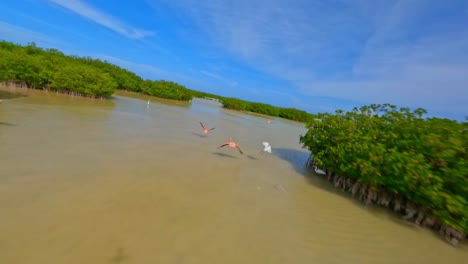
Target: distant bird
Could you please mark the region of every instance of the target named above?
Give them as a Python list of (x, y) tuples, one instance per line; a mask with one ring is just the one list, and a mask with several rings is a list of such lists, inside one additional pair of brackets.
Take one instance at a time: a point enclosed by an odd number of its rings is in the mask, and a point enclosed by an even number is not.
[(264, 151), (270, 153), (272, 153), (271, 149), (271, 145), (267, 142), (262, 142), (262, 143), (264, 146)]
[(150, 103), (150, 99), (148, 99), (147, 104), (148, 106)]
[(226, 142), (222, 145), (217, 148), (221, 148), (227, 146), (228, 146), (232, 148), (237, 148), (242, 155), (243, 153), (238, 144), (232, 141), (232, 138), (230, 138), (230, 140)]
[(203, 130), (203, 134), (206, 135), (208, 134), (208, 132), (215, 129), (214, 127), (209, 129), (206, 128), (203, 123), (200, 122), (201, 127), (202, 125)]
[(318, 168), (316, 167), (318, 166), (313, 166), (315, 173), (322, 175), (326, 175), (326, 172)]
[(267, 119), (267, 123), (269, 124), (273, 122), (269, 119)]

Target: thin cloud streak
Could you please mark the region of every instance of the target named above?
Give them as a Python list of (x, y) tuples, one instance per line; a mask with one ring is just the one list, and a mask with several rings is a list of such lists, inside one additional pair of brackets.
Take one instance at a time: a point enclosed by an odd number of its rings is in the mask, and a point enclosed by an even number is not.
[(8, 36), (9, 41), (24, 44), (34, 42), (39, 46), (48, 47), (48, 48), (55, 47), (61, 47), (65, 46), (65, 43), (54, 38), (48, 36), (26, 28), (8, 23), (6, 22), (0, 21), (0, 36)]
[(100, 55), (95, 56), (97, 57), (108, 62), (113, 64), (118, 65), (133, 72), (137, 72), (145, 76), (157, 76), (166, 75), (167, 73), (163, 70), (157, 67), (146, 64), (132, 62), (113, 56), (100, 54)]
[(160, 68), (148, 64), (142, 63), (138, 63), (123, 59), (114, 56), (103, 54), (96, 54), (95, 57), (108, 62), (119, 66), (138, 74), (138, 75), (144, 79), (151, 80), (161, 80), (174, 81), (186, 86), (191, 89), (199, 89), (202, 87), (209, 88), (210, 90), (214, 89), (207, 83), (184, 74), (169, 72)]
[[(91, 53), (106, 53), (129, 60), (126, 64), (115, 59), (120, 65), (148, 78), (174, 80), (192, 89), (211, 90), (247, 100), (257, 100), (274, 104), (304, 106), (308, 112), (319, 106), (345, 109), (350, 106), (371, 103), (390, 103), (401, 106), (426, 108), (429, 112), (455, 113), (459, 119), (468, 114), (468, 90), (466, 86), (468, 79), (468, 17), (466, 0), (452, 0), (450, 5), (437, 0), (316, 0), (294, 0), (286, 2), (282, 0), (240, 0), (232, 2), (224, 0), (142, 0), (131, 8), (152, 8), (136, 13), (138, 24), (131, 24), (132, 14), (125, 14), (125, 19), (107, 9), (104, 2), (95, 5), (91, 0), (47, 0), (47, 5), (36, 3), (29, 5), (19, 2), (4, 5), (7, 11), (3, 20), (8, 23), (0, 24), (0, 33), (13, 41), (28, 42), (34, 41), (43, 46), (67, 50), (86, 49)], [(71, 32), (61, 28), (63, 16), (42, 16), (52, 9), (72, 18), (67, 25), (67, 29), (85, 19), (93, 22), (92, 26), (106, 27), (110, 33), (127, 38), (131, 41), (110, 43), (108, 34), (78, 26)], [(68, 41), (67, 45), (57, 46), (47, 35)], [(148, 37), (150, 32), (139, 28), (158, 29), (158, 37)], [(286, 98), (276, 92), (289, 94), (296, 99)], [(146, 65), (133, 64), (129, 61), (141, 62)], [(84, 33), (89, 39), (80, 37)], [(120, 8), (127, 8), (122, 2)]]
[[(383, 103), (387, 102), (414, 107), (423, 107), (437, 112), (456, 113), (461, 116), (468, 113), (468, 89), (466, 89), (466, 83), (468, 79), (468, 36), (459, 32), (439, 32), (435, 29), (430, 30), (425, 34), (415, 37), (420, 32), (414, 32), (406, 29), (413, 28), (429, 14), (434, 13), (443, 8), (443, 3), (433, 3), (428, 6), (426, 2), (410, 1), (399, 1), (380, 22), (366, 43), (360, 56), (356, 61), (353, 67), (353, 75), (349, 78), (342, 81), (329, 80), (325, 81), (315, 81), (311, 79), (309, 83), (300, 85), (307, 94), (317, 94), (355, 100), (362, 100), (368, 103), (376, 102)], [(413, 38), (412, 42), (407, 40)]]
[(237, 86), (238, 84), (238, 82), (230, 80), (227, 79), (218, 74), (204, 70), (200, 70), (200, 74), (201, 72), (202, 74), (212, 78), (226, 83), (230, 86)]
[[(251, 67), (291, 83), (291, 91), (306, 96), (322, 96), (340, 99), (372, 103), (385, 102), (413, 107), (426, 107), (429, 111), (456, 112), (462, 115), (468, 114), (468, 101), (468, 91), (466, 87), (468, 72), (468, 44), (465, 30), (462, 26), (457, 33), (448, 23), (464, 23), (468, 27), (464, 2), (455, 0), (452, 5), (437, 1), (416, 0), (386, 1), (286, 1), (272, 0), (266, 4), (262, 1), (242, 0), (231, 2), (216, 0), (199, 1), (193, 0), (161, 1), (191, 21), (209, 41), (212, 45)], [(456, 16), (446, 17), (447, 13), (459, 12), (465, 19), (456, 20)]]
[(116, 32), (128, 38), (133, 39), (142, 39), (148, 36), (153, 35), (153, 32), (141, 29), (136, 28), (129, 26), (122, 22), (116, 19), (111, 16), (104, 13), (89, 5), (82, 1), (76, 0), (50, 0), (50, 2), (54, 3), (77, 14), (81, 16)]

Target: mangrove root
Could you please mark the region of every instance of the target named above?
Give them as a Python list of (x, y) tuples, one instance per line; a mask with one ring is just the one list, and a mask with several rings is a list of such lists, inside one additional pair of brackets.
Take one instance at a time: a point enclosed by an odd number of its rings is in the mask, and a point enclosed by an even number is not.
[[(343, 175), (337, 175), (328, 170), (326, 177), (327, 181), (331, 182), (335, 187), (351, 193), (354, 198), (359, 193), (358, 199), (366, 203), (366, 204), (375, 203), (382, 206), (389, 207), (394, 211), (403, 215), (402, 218), (405, 220), (411, 220), (418, 224), (438, 230), (440, 234), (444, 236), (447, 241), (453, 245), (458, 245), (459, 242), (465, 239), (467, 235), (445, 224), (442, 224), (438, 218), (423, 208), (406, 200), (402, 195), (390, 193), (382, 189), (374, 190), (368, 186), (362, 184), (356, 180), (347, 177)], [(311, 167), (314, 162), (311, 156), (307, 162), (307, 166)]]

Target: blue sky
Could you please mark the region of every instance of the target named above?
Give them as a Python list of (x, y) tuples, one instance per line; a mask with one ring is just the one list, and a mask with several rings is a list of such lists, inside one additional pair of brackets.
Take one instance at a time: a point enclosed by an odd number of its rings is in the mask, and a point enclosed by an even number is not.
[(353, 107), (373, 103), (388, 103), (412, 108), (421, 107), (427, 109), (430, 115), (462, 120), (468, 115), (468, 0), (316, 0), (144, 0), (122, 1), (92, 0), (5, 0), (0, 2), (0, 38), (23, 45), (31, 41), (44, 48), (56, 48), (69, 55), (87, 56), (103, 59), (132, 71), (146, 79), (175, 81), (192, 89), (285, 107), (293, 107), (311, 112), (333, 112), (337, 109), (349, 110)]

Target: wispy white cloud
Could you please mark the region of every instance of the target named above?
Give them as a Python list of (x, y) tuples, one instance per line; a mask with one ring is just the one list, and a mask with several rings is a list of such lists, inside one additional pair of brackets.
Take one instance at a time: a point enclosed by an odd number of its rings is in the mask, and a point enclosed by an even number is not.
[(21, 13), (15, 12), (15, 15), (29, 21), (33, 24), (40, 25), (44, 26), (50, 29), (58, 30), (62, 31), (67, 30), (66, 26), (64, 25), (60, 25), (51, 23), (39, 18), (23, 13)]
[(6, 22), (0, 21), (0, 35), (9, 41), (21, 44), (25, 44), (31, 42), (35, 42), (38, 46), (51, 48), (52, 47), (62, 47), (66, 44), (64, 42), (51, 37), (40, 33), (33, 30), (16, 25), (11, 24)]
[(130, 26), (119, 20), (105, 13), (100, 11), (92, 6), (82, 1), (78, 0), (50, 0), (50, 1), (83, 17), (103, 26), (112, 30), (128, 38), (135, 39), (142, 39), (153, 34), (153, 32), (151, 31), (141, 29)]
[[(315, 95), (332, 96), (338, 98), (382, 103), (387, 102), (416, 107), (423, 107), (437, 112), (456, 113), (462, 116), (468, 112), (468, 90), (466, 86), (468, 79), (468, 36), (465, 28), (448, 30), (443, 29), (441, 25), (431, 25), (421, 28), (426, 23), (441, 24), (439, 10), (443, 13), (447, 11), (443, 3), (422, 1), (398, 1), (375, 25), (374, 30), (364, 45), (359, 57), (354, 61), (352, 76), (343, 80), (313, 80), (298, 85), (307, 93)], [(428, 16), (432, 18), (427, 22)], [(466, 18), (464, 23), (468, 26)]]
[(126, 60), (113, 56), (101, 54), (97, 54), (96, 57), (129, 70), (133, 72), (137, 72), (143, 76), (147, 78), (154, 79), (161, 79), (161, 76), (163, 76), (167, 75), (167, 72), (157, 67), (150, 65), (142, 63), (137, 63)]
[(220, 75), (219, 74), (204, 70), (200, 70), (200, 73), (207, 76), (225, 83), (233, 87), (238, 85), (238, 82), (227, 79)]
[(143, 63), (139, 63), (113, 56), (104, 54), (97, 54), (92, 57), (95, 57), (113, 64), (117, 65), (137, 74), (144, 79), (153, 80), (165, 80), (174, 81), (187, 87), (191, 89), (208, 90), (217, 89), (208, 83), (192, 77), (189, 75), (174, 72), (165, 70), (158, 67)]
[(424, 107), (434, 111), (457, 112), (465, 115), (468, 111), (468, 91), (466, 87), (468, 72), (467, 27), (466, 0), (453, 0), (450, 5), (438, 0), (382, 0), (370, 1), (364, 0), (348, 1), (344, 0), (328, 1), (324, 0), (312, 1), (303, 0), (289, 1), (273, 0), (269, 1), (253, 0), (226, 1), (220, 0), (158, 0), (158, 5), (162, 3), (180, 14), (183, 19), (189, 19), (204, 36), (206, 44), (224, 51), (239, 61), (257, 69), (288, 81), (295, 87), (295, 91), (308, 96), (324, 96), (333, 98), (365, 102), (385, 102), (415, 107)]

